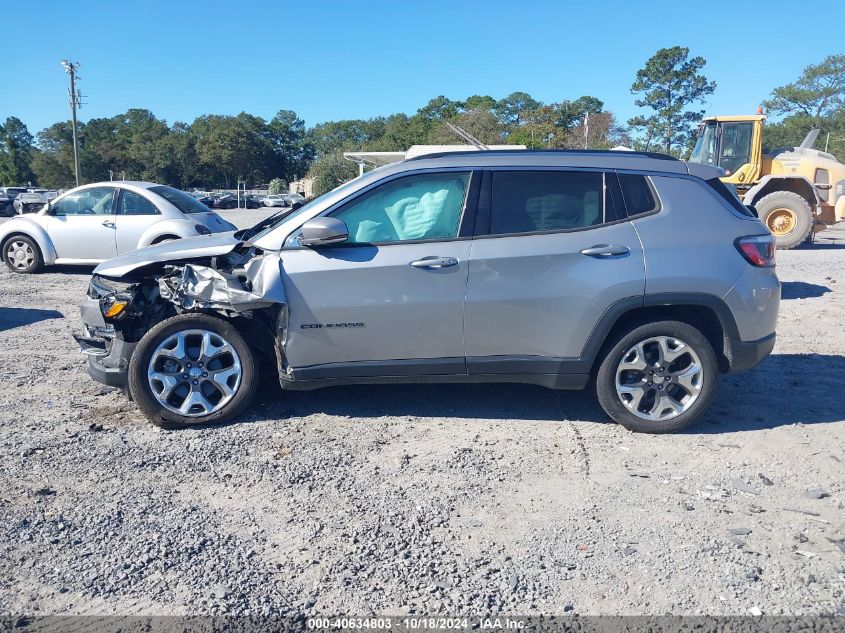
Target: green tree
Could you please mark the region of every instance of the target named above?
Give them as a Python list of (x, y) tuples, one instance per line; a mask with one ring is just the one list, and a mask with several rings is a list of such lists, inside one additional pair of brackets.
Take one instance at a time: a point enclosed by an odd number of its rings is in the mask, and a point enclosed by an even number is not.
[(801, 114), (811, 117), (828, 117), (845, 107), (845, 54), (827, 56), (821, 63), (807, 66), (796, 81), (773, 90), (771, 99), (764, 102), (769, 111), (774, 114)]
[[(497, 144), (502, 142), (504, 129), (495, 115), (489, 111), (480, 108), (460, 113), (451, 118), (450, 122), (460, 127), (482, 143), (487, 144)], [(445, 121), (436, 124), (429, 134), (428, 143), (433, 144), (462, 144), (466, 142), (460, 138), (448, 127)]]
[(31, 167), (33, 149), (33, 137), (29, 132), (25, 124), (16, 117), (8, 117), (0, 127), (0, 182), (11, 185), (26, 185), (35, 178)]
[(350, 161), (343, 158), (342, 152), (336, 152), (319, 157), (312, 165), (307, 176), (314, 179), (313, 190), (314, 195), (321, 195), (356, 177), (359, 169)]
[(495, 109), (502, 123), (506, 125), (520, 125), (526, 112), (538, 109), (542, 104), (525, 92), (514, 92), (497, 102)]
[(196, 119), (190, 128), (196, 137), (196, 149), (198, 161), (204, 169), (204, 176), (209, 180), (224, 184), (228, 188), (238, 179), (248, 177), (264, 180), (274, 159), (271, 137), (265, 120), (243, 112), (236, 116), (205, 115)]
[(284, 179), (280, 178), (273, 178), (270, 182), (268, 192), (270, 194), (282, 194), (287, 193), (288, 189), (288, 184)]
[(418, 110), (417, 115), (433, 121), (440, 121), (452, 118), (458, 114), (463, 108), (463, 103), (451, 100), (441, 95), (431, 100), (424, 106)]
[(676, 46), (658, 50), (637, 73), (631, 92), (639, 96), (635, 101), (636, 106), (648, 108), (653, 111), (653, 115), (633, 117), (629, 122), (630, 127), (645, 136), (645, 146), (649, 146), (654, 138), (660, 138), (666, 152), (679, 151), (688, 144), (692, 138), (694, 127), (703, 115), (703, 110), (688, 110), (691, 105), (702, 102), (705, 97), (715, 91), (716, 83), (709, 80), (700, 72), (707, 62), (700, 56), (689, 58), (689, 48)]
[(273, 144), (280, 161), (280, 171), (286, 179), (290, 180), (306, 172), (308, 166), (315, 156), (315, 150), (313, 144), (308, 141), (304, 121), (291, 110), (280, 110), (268, 124), (272, 137)]

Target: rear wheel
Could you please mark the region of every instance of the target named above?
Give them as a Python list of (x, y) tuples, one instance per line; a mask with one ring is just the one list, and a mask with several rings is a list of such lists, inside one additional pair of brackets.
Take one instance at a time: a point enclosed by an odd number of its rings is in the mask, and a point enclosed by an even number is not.
[(666, 433), (679, 430), (689, 425), (707, 409), (715, 391), (718, 369), (715, 353), (707, 339), (699, 330), (688, 324), (675, 321), (662, 321), (640, 326), (632, 330), (615, 343), (603, 360), (596, 378), (597, 397), (602, 407), (610, 417), (630, 430), (637, 432)]
[(153, 424), (165, 428), (177, 428), (193, 425), (225, 422), (234, 417), (246, 408), (254, 395), (258, 379), (258, 371), (252, 351), (232, 324), (219, 318), (200, 314), (184, 314), (163, 321), (150, 330), (142, 339), (133, 353), (129, 368), (129, 386), (132, 397)]
[(813, 224), (812, 209), (806, 200), (796, 193), (782, 191), (769, 194), (758, 201), (755, 205), (760, 218), (776, 239), (778, 249), (791, 249), (806, 241), (811, 232)]
[(40, 271), (43, 267), (43, 258), (40, 249), (37, 244), (32, 238), (22, 235), (16, 235), (7, 239), (3, 244), (2, 249), (3, 259), (9, 269), (14, 272), (19, 273), (35, 273)]

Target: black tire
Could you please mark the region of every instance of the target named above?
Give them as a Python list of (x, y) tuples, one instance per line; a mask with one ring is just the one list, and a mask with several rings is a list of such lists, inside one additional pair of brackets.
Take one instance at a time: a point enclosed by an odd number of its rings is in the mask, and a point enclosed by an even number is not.
[[(134, 351), (129, 365), (128, 374), (129, 389), (132, 397), (151, 423), (162, 428), (173, 429), (220, 423), (230, 420), (247, 408), (253, 398), (258, 385), (258, 367), (253, 353), (242, 336), (232, 324), (222, 319), (204, 314), (182, 314), (163, 321), (155, 326), (145, 334)], [(154, 394), (147, 376), (148, 368), (153, 354), (158, 346), (174, 333), (192, 329), (207, 330), (223, 337), (233, 346), (239, 357), (241, 366), (241, 379), (233, 397), (219, 409), (207, 415), (197, 416), (185, 416), (168, 409), (160, 403)]]
[[(801, 195), (791, 192), (781, 191), (768, 194), (759, 200), (755, 205), (760, 219), (772, 233), (776, 239), (777, 248), (783, 250), (791, 249), (805, 242), (810, 235), (813, 227), (813, 219), (812, 210), (808, 202)], [(782, 210), (790, 211), (792, 218), (786, 221), (794, 223), (793, 228), (783, 235), (777, 233), (777, 227), (781, 218), (789, 217)]]
[[(3, 242), (2, 249), (2, 257), (7, 266), (12, 272), (24, 274), (32, 274), (40, 272), (44, 268), (43, 256), (36, 242), (31, 238), (25, 235), (17, 234), (9, 237)], [(20, 267), (14, 264), (9, 252), (12, 246), (17, 243), (22, 243), (32, 251), (32, 261), (27, 265)]]
[[(718, 364), (712, 345), (698, 329), (686, 323), (675, 321), (660, 321), (635, 327), (619, 338), (608, 350), (602, 361), (596, 377), (597, 398), (604, 411), (613, 419), (631, 431), (650, 433), (669, 433), (677, 431), (693, 423), (708, 407), (715, 393), (718, 377)], [(654, 337), (669, 337), (679, 339), (685, 343), (699, 359), (702, 369), (699, 380), (700, 390), (696, 398), (687, 409), (671, 418), (656, 420), (649, 420), (637, 415), (622, 402), (622, 397), (617, 392), (616, 379), (618, 366), (637, 344)], [(684, 356), (677, 358), (679, 363), (683, 362)], [(666, 395), (670, 386), (667, 381)], [(658, 391), (652, 391), (656, 396)]]

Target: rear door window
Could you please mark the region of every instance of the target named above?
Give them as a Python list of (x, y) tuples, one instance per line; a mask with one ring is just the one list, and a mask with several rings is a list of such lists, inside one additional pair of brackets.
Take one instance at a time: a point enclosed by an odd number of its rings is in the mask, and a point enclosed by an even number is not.
[(634, 216), (655, 211), (658, 209), (658, 201), (651, 184), (645, 175), (635, 174), (617, 173), (628, 216)]
[(545, 171), (497, 171), (492, 174), (492, 192), (490, 212), (490, 234), (497, 235), (504, 234), (575, 230), (598, 225), (605, 221), (604, 208), (604, 178), (601, 172), (549, 170)]

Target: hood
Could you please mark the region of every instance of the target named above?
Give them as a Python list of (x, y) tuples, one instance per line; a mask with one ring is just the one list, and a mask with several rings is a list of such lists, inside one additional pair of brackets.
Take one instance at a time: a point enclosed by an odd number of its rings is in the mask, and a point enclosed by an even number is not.
[(95, 268), (94, 273), (105, 277), (118, 278), (131, 272), (136, 269), (150, 264), (223, 255), (231, 251), (240, 241), (234, 237), (234, 231), (205, 235), (170, 241), (160, 244), (132, 251), (102, 263)]

